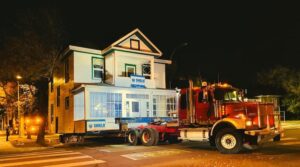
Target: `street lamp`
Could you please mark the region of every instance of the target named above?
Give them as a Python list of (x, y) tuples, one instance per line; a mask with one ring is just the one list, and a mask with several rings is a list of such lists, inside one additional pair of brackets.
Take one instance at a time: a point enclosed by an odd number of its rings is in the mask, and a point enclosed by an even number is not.
[(19, 122), (18, 128), (19, 132), (19, 137), (22, 137), (23, 135), (23, 130), (21, 129), (25, 128), (23, 126), (23, 122), (21, 116), (20, 108), (20, 104), (18, 103), (20, 103), (19, 98), (20, 98), (19, 87), (19, 80), (20, 80), (23, 78), (19, 75), (16, 76), (17, 82), (17, 100), (18, 98), (17, 105), (18, 116)]

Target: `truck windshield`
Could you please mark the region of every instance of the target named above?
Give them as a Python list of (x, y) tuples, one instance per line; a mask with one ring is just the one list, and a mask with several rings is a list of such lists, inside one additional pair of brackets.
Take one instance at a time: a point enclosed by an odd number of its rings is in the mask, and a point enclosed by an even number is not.
[(214, 94), (216, 100), (232, 101), (236, 101), (238, 100), (238, 96), (237, 91), (238, 90), (232, 89), (216, 88)]

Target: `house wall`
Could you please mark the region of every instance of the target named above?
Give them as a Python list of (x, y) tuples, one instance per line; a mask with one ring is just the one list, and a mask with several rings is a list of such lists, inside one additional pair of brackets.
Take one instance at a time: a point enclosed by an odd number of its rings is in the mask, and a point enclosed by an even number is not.
[(111, 53), (105, 56), (105, 80), (106, 78), (105, 82), (109, 84), (114, 84), (115, 70), (115, 56), (114, 52)]
[(116, 73), (115, 80), (115, 86), (119, 86), (130, 87), (131, 83), (131, 81), (130, 77), (126, 77), (125, 70), (125, 64), (131, 64), (136, 65), (136, 75), (142, 75), (142, 65), (145, 64), (150, 64), (151, 68), (151, 77), (150, 79), (146, 79), (146, 83), (145, 84), (146, 88), (155, 88), (154, 79), (154, 57), (152, 56), (145, 55), (141, 54), (126, 52), (119, 51), (115, 51), (115, 75)]
[(154, 66), (154, 73), (155, 87), (158, 88), (166, 88), (166, 79), (165, 68), (165, 64), (155, 63)]
[[(74, 124), (73, 119), (73, 96), (71, 92), (71, 91), (74, 87), (74, 54), (70, 54), (70, 55), (65, 58), (65, 59), (61, 61), (58, 68), (63, 70), (56, 70), (53, 76), (53, 90), (51, 93), (51, 85), (49, 82), (49, 94), (48, 115), (48, 125), (49, 133), (55, 133), (56, 131), (56, 117), (58, 117), (58, 133), (72, 133)], [(69, 80), (67, 83), (65, 80), (65, 61), (69, 61)], [(69, 96), (69, 108), (67, 109), (65, 105), (65, 98)], [(57, 88), (60, 87), (60, 96), (59, 101), (60, 105), (58, 107), (57, 102), (58, 104), (57, 95), (58, 93)], [(51, 104), (53, 104), (54, 110), (53, 121), (51, 121)]]
[(94, 79), (92, 76), (92, 57), (95, 57), (104, 59), (103, 56), (97, 54), (93, 54), (80, 52), (74, 51), (74, 82), (77, 83), (98, 83), (102, 80), (98, 79)]

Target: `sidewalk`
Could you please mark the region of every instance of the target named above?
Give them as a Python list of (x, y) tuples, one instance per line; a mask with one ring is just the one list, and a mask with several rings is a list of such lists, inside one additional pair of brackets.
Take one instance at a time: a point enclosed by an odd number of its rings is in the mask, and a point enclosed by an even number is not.
[(40, 145), (36, 143), (36, 136), (32, 135), (31, 138), (33, 139), (27, 139), (27, 137), (25, 136), (21, 138), (17, 135), (13, 135), (9, 136), (9, 141), (6, 141), (6, 136), (1, 133), (0, 134), (0, 156), (5, 154), (12, 153), (27, 152), (41, 150), (47, 149), (62, 145), (60, 142), (59, 144), (58, 135), (46, 135), (45, 138), (45, 145)]

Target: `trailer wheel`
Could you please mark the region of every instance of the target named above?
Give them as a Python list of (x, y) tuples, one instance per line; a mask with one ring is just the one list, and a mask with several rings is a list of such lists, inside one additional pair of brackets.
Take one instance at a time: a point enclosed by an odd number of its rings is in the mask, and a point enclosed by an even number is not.
[(84, 143), (84, 136), (83, 135), (79, 135), (78, 138), (78, 143)]
[(63, 143), (67, 144), (68, 142), (69, 144), (69, 136), (65, 135), (63, 137)]
[(218, 131), (216, 135), (215, 141), (217, 149), (222, 153), (227, 154), (235, 154), (240, 152), (242, 148), (243, 143), (242, 142), (242, 135), (234, 129), (230, 128), (226, 128)]
[(279, 142), (281, 139), (280, 133), (279, 135), (276, 135), (273, 139), (274, 142)]
[(139, 138), (139, 134), (138, 130), (135, 130), (133, 129), (129, 131), (128, 136), (128, 141), (130, 145), (137, 145), (138, 143)]
[(147, 128), (143, 129), (141, 136), (141, 141), (143, 145), (147, 146), (151, 146), (155, 144), (156, 144), (156, 140), (158, 143), (158, 136), (155, 131), (156, 130), (154, 130), (150, 128)]

